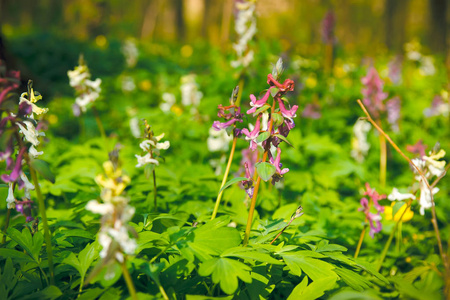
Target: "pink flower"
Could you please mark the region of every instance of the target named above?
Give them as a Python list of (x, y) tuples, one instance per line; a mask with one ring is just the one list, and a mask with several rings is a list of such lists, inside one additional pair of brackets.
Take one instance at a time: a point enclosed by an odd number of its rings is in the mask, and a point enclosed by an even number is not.
[(425, 149), (427, 148), (427, 145), (424, 145), (422, 140), (418, 140), (416, 144), (412, 145), (408, 145), (406, 146), (406, 150), (411, 153), (417, 154), (421, 155), (419, 156), (421, 157), (426, 155)]
[(376, 117), (378, 117), (380, 112), (384, 111), (385, 109), (383, 102), (387, 97), (387, 93), (382, 92), (384, 83), (379, 76), (377, 70), (373, 67), (371, 67), (368, 72), (367, 76), (362, 78), (361, 81), (365, 87), (361, 91), (364, 97), (363, 100), (364, 103), (370, 112), (372, 114)]
[(276, 174), (280, 175), (281, 176), (289, 171), (289, 169), (287, 168), (281, 169), (282, 165), (280, 162), (281, 156), (281, 149), (279, 148), (277, 148), (277, 155), (275, 159), (274, 160), (272, 156), (270, 159), (270, 163), (275, 166), (276, 170)]
[(291, 119), (295, 117), (296, 117), (296, 112), (298, 108), (298, 106), (297, 105), (291, 106), (293, 107), (289, 110), (286, 109), (284, 105), (284, 101), (280, 98), (278, 98), (279, 107), (282, 114), (285, 118)]
[(363, 194), (370, 197), (374, 204), (374, 206), (377, 210), (378, 212), (382, 212), (384, 211), (384, 207), (379, 204), (378, 201), (386, 198), (386, 195), (379, 195), (376, 191), (376, 190), (371, 188), (368, 182), (365, 185), (366, 189), (366, 192)]
[(374, 238), (374, 234), (380, 232), (382, 228), (380, 212), (378, 210), (378, 213), (376, 214), (371, 213), (370, 210), (369, 202), (367, 198), (363, 198), (359, 201), (362, 207), (357, 210), (359, 211), (363, 211), (369, 224), (370, 228), (369, 235), (373, 238)]
[(251, 101), (250, 104), (253, 107), (247, 111), (247, 114), (251, 114), (256, 112), (257, 108), (259, 108), (263, 106), (267, 101), (269, 97), (270, 93), (270, 88), (261, 99), (257, 100), (255, 96), (252, 93), (250, 96)]
[(294, 89), (294, 84), (293, 80), (289, 79), (286, 79), (283, 84), (281, 84), (275, 79), (274, 79), (272, 74), (268, 74), (268, 78), (267, 83), (271, 86), (276, 86), (280, 91), (284, 93), (288, 91), (293, 91)]
[(257, 148), (257, 144), (256, 140), (259, 135), (260, 131), (260, 117), (258, 117), (254, 128), (250, 133), (249, 130), (246, 128), (242, 129), (242, 134), (246, 135), (246, 138), (245, 139), (250, 141), (250, 146), (249, 148), (253, 151), (255, 151)]

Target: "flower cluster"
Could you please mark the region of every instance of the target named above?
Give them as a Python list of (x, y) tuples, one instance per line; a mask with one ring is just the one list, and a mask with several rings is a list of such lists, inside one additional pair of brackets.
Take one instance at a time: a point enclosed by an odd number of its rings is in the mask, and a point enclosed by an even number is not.
[[(280, 143), (283, 141), (287, 142), (286, 138), (291, 129), (295, 127), (294, 119), (299, 106), (294, 105), (290, 108), (286, 107), (287, 100), (284, 96), (288, 91), (293, 91), (294, 87), (294, 83), (291, 79), (287, 79), (281, 84), (273, 75), (277, 76), (282, 73), (282, 64), (280, 59), (274, 69), (273, 74), (269, 74), (267, 82), (269, 86), (268, 90), (264, 92), (262, 97), (258, 100), (254, 95), (250, 95), (250, 104), (251, 108), (247, 110), (247, 114), (256, 118), (255, 124), (253, 128), (245, 128), (240, 131), (249, 143), (249, 150), (256, 151), (259, 147), (265, 151), (264, 157), (268, 157), (269, 163), (264, 160), (259, 164), (268, 164), (272, 166), (268, 168), (269, 172), (264, 178), (272, 178), (272, 185), (279, 181), (290, 169), (282, 168)], [(246, 164), (247, 181), (243, 183), (248, 193), (251, 193), (251, 181), (249, 175), (253, 174), (254, 170), (250, 169), (251, 164)], [(267, 103), (271, 95), (273, 99), (273, 105)], [(256, 166), (256, 170), (258, 170), (258, 163)]]
[(434, 97), (430, 107), (425, 109), (424, 108), (423, 114), (427, 117), (439, 116), (440, 115), (446, 117), (448, 117), (450, 112), (449, 103), (449, 96), (447, 91), (443, 91), (441, 95), (437, 95)]
[(401, 103), (400, 98), (397, 96), (390, 99), (386, 102), (387, 120), (391, 127), (392, 131), (397, 132), (399, 132), (399, 125), (398, 123), (400, 119), (400, 115)]
[[(35, 117), (47, 112), (48, 108), (40, 108), (35, 103), (43, 97), (40, 94), (34, 91), (32, 85), (32, 80), (28, 84), (28, 92), (22, 93), (17, 103), (17, 96), (12, 93), (19, 85), (19, 72), (6, 72), (0, 62), (0, 103), (1, 107), (0, 134), (5, 137), (4, 146), (0, 153), (0, 161), (6, 161), (6, 170), (12, 172), (2, 174), (1, 179), (8, 184), (8, 195), (6, 200), (8, 209), (16, 208), (18, 212), (26, 216), (27, 222), (34, 219), (31, 215), (31, 206), (32, 202), (30, 193), (35, 187), (28, 179), (23, 170), (23, 166), (26, 158), (30, 157), (35, 158), (44, 153), (37, 151), (35, 147), (40, 144), (39, 137), (46, 135), (38, 130), (38, 123)], [(17, 185), (19, 190), (24, 190), (24, 194), (23, 201), (17, 201), (14, 195), (14, 190)], [(7, 105), (2, 105), (7, 102), (11, 102)], [(18, 146), (16, 150), (16, 143)]]
[(254, 52), (248, 49), (248, 45), (257, 31), (256, 25), (255, 10), (255, 0), (238, 0), (235, 7), (236, 11), (235, 30), (238, 36), (238, 40), (237, 43), (233, 44), (233, 47), (236, 52), (237, 56), (237, 60), (231, 62), (231, 66), (235, 68), (242, 66), (247, 67), (253, 60)]
[(333, 12), (329, 10), (322, 21), (322, 26), (321, 30), (322, 38), (323, 42), (327, 44), (333, 44), (335, 39), (334, 34), (335, 20), (335, 16)]
[(186, 107), (191, 105), (191, 113), (196, 112), (196, 108), (198, 107), (203, 96), (202, 92), (199, 91), (199, 87), (196, 81), (196, 74), (191, 74), (182, 77), (181, 80), (181, 87), (180, 85), (181, 95), (182, 105)]
[[(379, 204), (379, 200), (385, 199), (387, 197), (384, 195), (379, 195), (377, 191), (370, 187), (369, 183), (366, 183), (366, 191), (364, 192), (364, 196), (369, 196), (370, 200), (364, 197), (359, 201), (362, 207), (357, 210), (363, 211), (368, 222), (370, 227), (369, 235), (373, 238), (375, 233), (380, 232), (382, 228), (381, 219), (381, 213), (384, 212), (384, 207)], [(373, 207), (376, 213), (371, 213), (371, 207)]]
[(167, 150), (170, 146), (170, 141), (160, 142), (164, 136), (164, 133), (156, 137), (148, 124), (146, 120), (144, 120), (145, 124), (145, 128), (146, 140), (140, 143), (140, 147), (146, 154), (142, 156), (138, 155), (134, 155), (137, 159), (138, 163), (136, 166), (137, 168), (150, 164), (151, 168), (159, 165), (159, 161), (157, 159), (160, 155), (160, 150)]
[(430, 76), (436, 74), (436, 69), (434, 65), (434, 60), (432, 56), (426, 56), (421, 53), (421, 46), (418, 40), (413, 40), (413, 41), (406, 43), (404, 47), (405, 49), (407, 59), (417, 62), (419, 65), (419, 73), (423, 76)]
[(351, 156), (358, 162), (362, 163), (370, 148), (370, 145), (367, 140), (367, 135), (371, 127), (370, 123), (364, 120), (358, 119), (353, 128), (353, 135), (351, 145), (352, 145)]
[(114, 259), (121, 263), (124, 261), (124, 254), (133, 255), (137, 246), (136, 239), (130, 236), (136, 234), (131, 226), (126, 225), (131, 219), (135, 211), (134, 207), (128, 206), (129, 200), (123, 193), (126, 186), (130, 183), (130, 179), (127, 175), (123, 174), (118, 157), (118, 148), (109, 154), (111, 159), (103, 164), (104, 172), (96, 177), (96, 182), (101, 188), (101, 195), (102, 203), (96, 200), (92, 200), (87, 203), (86, 209), (96, 214), (102, 214), (102, 221), (99, 236), (99, 242), (102, 247), (100, 255), (105, 264)]
[(381, 79), (377, 71), (374, 67), (370, 67), (367, 75), (360, 80), (364, 86), (362, 90), (363, 98), (363, 102), (373, 117), (377, 119), (379, 118), (381, 112), (384, 112), (386, 108), (383, 102), (387, 97), (387, 93), (383, 92), (384, 83)]
[(130, 38), (123, 43), (121, 50), (125, 58), (126, 63), (128, 68), (133, 68), (136, 64), (138, 59), (139, 53), (139, 51), (134, 40)]
[(101, 90), (100, 85), (102, 80), (98, 78), (94, 80), (91, 80), (91, 75), (89, 70), (82, 57), (80, 57), (79, 64), (74, 70), (68, 71), (68, 76), (70, 80), (70, 86), (76, 89), (77, 96), (75, 102), (73, 106), (73, 112), (75, 116), (79, 116), (82, 112), (86, 112), (87, 106), (91, 103), (95, 102), (99, 98)]
[[(427, 181), (429, 181), (434, 177), (439, 177), (444, 174), (446, 162), (440, 159), (444, 157), (446, 152), (442, 148), (441, 150), (438, 142), (431, 152), (430, 151), (428, 156), (424, 155), (418, 158), (414, 158), (412, 161), (417, 167), (424, 175)], [(433, 204), (432, 195), (436, 194), (439, 190), (439, 188), (435, 187), (430, 191), (427, 184), (417, 171), (413, 169), (415, 174), (416, 174), (415, 178), (419, 185), (420, 193), (420, 197), (419, 201), (420, 207), (420, 214), (423, 215), (425, 210), (431, 208)]]

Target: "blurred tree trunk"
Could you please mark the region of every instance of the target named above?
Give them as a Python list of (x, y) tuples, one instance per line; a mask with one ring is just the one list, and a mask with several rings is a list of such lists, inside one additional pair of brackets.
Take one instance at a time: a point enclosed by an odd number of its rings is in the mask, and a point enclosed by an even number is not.
[(161, 0), (149, 0), (148, 2), (147, 0), (147, 5), (145, 11), (141, 29), (141, 39), (147, 39), (151, 41), (153, 38), (154, 33), (156, 26), (158, 16), (160, 13), (163, 4)]
[(385, 42), (388, 48), (393, 51), (400, 52), (402, 51), (404, 43), (406, 42), (406, 38), (405, 34), (407, 15), (408, 17), (409, 4), (409, 0), (389, 0), (386, 1), (385, 16), (386, 19), (385, 24)]
[(435, 52), (445, 53), (447, 33), (446, 15), (448, 3), (446, 2), (449, 0), (429, 0), (430, 12), (430, 38), (431, 36), (430, 45), (431, 49)]
[(184, 42), (186, 37), (184, 14), (183, 13), (184, 9), (183, 0), (173, 0), (173, 1), (175, 12), (176, 32), (178, 41)]

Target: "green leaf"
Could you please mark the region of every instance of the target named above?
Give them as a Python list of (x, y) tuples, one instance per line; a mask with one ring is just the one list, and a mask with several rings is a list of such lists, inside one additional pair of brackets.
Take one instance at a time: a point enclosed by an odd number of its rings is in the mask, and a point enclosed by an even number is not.
[(31, 262), (35, 262), (33, 258), (32, 258), (28, 255), (20, 251), (12, 249), (7, 249), (3, 248), (1, 249), (0, 250), (0, 257), (9, 258), (15, 259), (13, 260), (16, 262), (27, 262), (25, 263)]
[(80, 237), (93, 240), (94, 239), (95, 239), (91, 233), (85, 230), (78, 229), (75, 229), (71, 230), (66, 230), (62, 231), (62, 234), (66, 237)]
[(374, 291), (367, 290), (369, 291), (360, 292), (354, 291), (342, 291), (335, 294), (329, 299), (331, 300), (383, 300), (379, 296), (378, 297)]
[(288, 298), (288, 300), (302, 299), (303, 300), (313, 300), (317, 299), (323, 295), (325, 291), (331, 289), (335, 285), (337, 278), (335, 277), (327, 277), (314, 280), (311, 284), (307, 285), (308, 281), (307, 277), (305, 277), (300, 284), (296, 286)]
[(286, 143), (293, 148), (295, 147), (287, 140), (287, 138), (280, 134), (275, 134), (274, 136), (280, 139)]
[(392, 218), (396, 215), (399, 209), (404, 205), (405, 205), (405, 202), (403, 201), (397, 201), (394, 205), (392, 209)]
[(45, 179), (51, 182), (51, 183), (55, 183), (55, 175), (51, 172), (49, 164), (43, 160), (30, 158), (30, 163), (32, 167), (33, 168)]
[(265, 132), (260, 133), (256, 139), (256, 142), (259, 143), (260, 143), (266, 140), (270, 137), (270, 133), (269, 131), (265, 131)]
[(198, 272), (200, 276), (208, 276), (212, 274), (212, 280), (215, 284), (219, 283), (222, 291), (228, 294), (232, 294), (237, 290), (238, 286), (238, 277), (245, 282), (249, 283), (253, 282), (250, 274), (251, 268), (248, 266), (238, 261), (232, 259), (226, 258), (214, 258), (201, 264)]
[(219, 190), (219, 194), (220, 193), (225, 189), (233, 184), (241, 181), (248, 180), (248, 178), (244, 177), (237, 177), (235, 178), (234, 178), (225, 183), (225, 185)]
[(25, 228), (20, 232), (14, 228), (8, 228), (7, 232), (11, 239), (19, 244), (35, 262), (39, 264), (39, 258), (43, 243), (43, 236), (39, 231), (32, 237), (29, 228)]
[(336, 273), (333, 270), (335, 267), (331, 264), (315, 258), (309, 257), (312, 256), (308, 253), (304, 253), (304, 251), (298, 251), (296, 252), (282, 253), (281, 255), (284, 260), (291, 271), (295, 275), (300, 276), (303, 272), (314, 281), (324, 277), (337, 277)]
[(234, 247), (238, 246), (241, 242), (241, 236), (238, 230), (234, 228), (230, 227), (223, 227), (212, 230), (194, 230), (194, 239), (193, 243), (199, 246), (204, 248), (211, 249), (213, 253), (217, 255), (221, 254), (225, 250)]
[(248, 247), (236, 247), (225, 250), (222, 254), (221, 257), (235, 257), (245, 259), (249, 259), (257, 261), (262, 262), (273, 264), (283, 264), (282, 262), (274, 258), (268, 254), (262, 252), (256, 251)]
[(186, 295), (186, 300), (232, 300), (233, 298), (233, 296), (215, 297), (199, 295)]
[(21, 299), (25, 300), (30, 299), (39, 299), (52, 300), (57, 298), (63, 295), (61, 291), (58, 287), (54, 286), (49, 286), (47, 287), (41, 291), (30, 294), (21, 298)]
[(258, 175), (261, 177), (262, 180), (267, 181), (275, 174), (276, 170), (275, 166), (272, 165), (272, 164), (265, 162), (260, 162), (260, 163), (255, 164)]
[(369, 288), (371, 284), (369, 280), (362, 276), (348, 269), (340, 268), (336, 268), (335, 271), (341, 278), (344, 282), (354, 289), (361, 292)]
[(267, 104), (265, 104), (261, 107), (256, 110), (254, 114), (253, 112), (253, 115), (257, 115), (271, 108), (271, 106), (270, 105), (266, 103)]
[(284, 120), (283, 115), (282, 117), (281, 113), (273, 113), (271, 116), (273, 120), (273, 125), (275, 128), (283, 124)]

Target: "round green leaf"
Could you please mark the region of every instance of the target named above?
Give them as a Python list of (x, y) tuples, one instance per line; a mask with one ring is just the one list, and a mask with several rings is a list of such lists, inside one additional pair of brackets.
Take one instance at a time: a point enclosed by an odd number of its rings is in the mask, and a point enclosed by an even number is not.
[(265, 162), (261, 162), (256, 164), (256, 169), (258, 174), (261, 178), (262, 180), (267, 181), (275, 174), (276, 170), (275, 166), (272, 165), (272, 164)]

